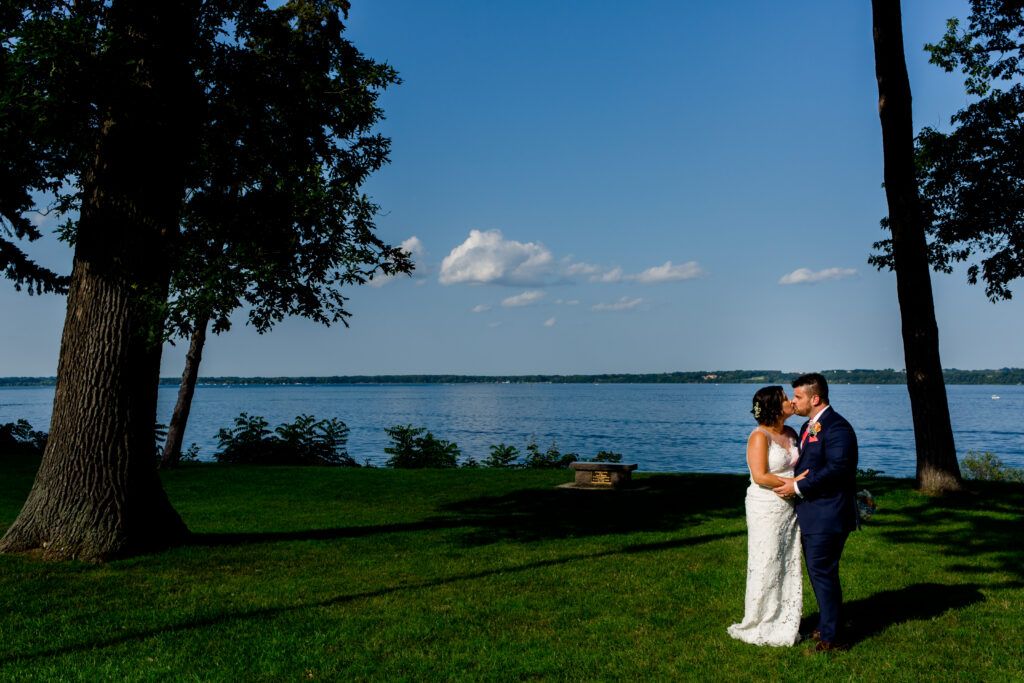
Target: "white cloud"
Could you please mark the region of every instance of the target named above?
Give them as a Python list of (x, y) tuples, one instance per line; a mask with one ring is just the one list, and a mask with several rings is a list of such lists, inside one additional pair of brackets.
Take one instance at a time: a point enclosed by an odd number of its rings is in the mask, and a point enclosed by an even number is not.
[(604, 269), (603, 267), (581, 262), (579, 263), (573, 263), (566, 267), (565, 272), (566, 276), (587, 275), (591, 276), (600, 274)]
[(492, 309), (492, 305), (488, 304), (482, 304), (475, 306), (472, 310), (473, 313), (479, 313), (487, 311)]
[(646, 301), (644, 298), (632, 298), (624, 295), (619, 301), (612, 303), (601, 303), (593, 306), (591, 310), (596, 311), (611, 311), (630, 310), (635, 308)]
[[(403, 241), (399, 246), (402, 250), (410, 254), (415, 265), (415, 268), (411, 275), (418, 285), (422, 285), (426, 283), (425, 277), (429, 272), (429, 268), (425, 261), (426, 251), (420, 239), (416, 236), (413, 236)], [(396, 279), (395, 275), (388, 275), (384, 276), (378, 276), (368, 282), (373, 287), (382, 287)]]
[(671, 261), (667, 261), (664, 265), (650, 268), (635, 276), (636, 280), (643, 283), (654, 283), (680, 281), (702, 277), (707, 273), (695, 260), (679, 265), (673, 265)]
[(569, 276), (580, 274), (587, 275), (590, 282), (601, 283), (616, 283), (624, 281), (634, 281), (649, 284), (687, 280), (705, 276), (707, 272), (694, 260), (680, 265), (673, 265), (671, 260), (662, 265), (649, 268), (638, 274), (626, 274), (620, 266), (608, 269), (587, 264), (571, 264), (564, 272)]
[(801, 268), (783, 276), (777, 283), (781, 285), (810, 284), (831, 280), (838, 280), (857, 275), (857, 270), (845, 268), (832, 268), (821, 270), (816, 272), (806, 268)]
[(499, 327), (502, 323), (499, 321), (494, 322), (488, 323), (488, 327), (493, 328)]
[(506, 307), (521, 307), (531, 305), (537, 302), (545, 296), (545, 292), (538, 290), (528, 290), (519, 295), (511, 296), (501, 301), (501, 306)]
[(487, 231), (471, 230), (469, 237), (446, 256), (441, 265), (439, 281), (446, 285), (459, 283), (525, 285), (542, 283), (552, 274), (555, 264), (551, 252), (541, 245), (532, 242), (524, 243), (505, 239), (500, 230), (495, 229)]
[(574, 306), (575, 305), (579, 305), (581, 302), (579, 300), (573, 299), (565, 301), (565, 305), (570, 305)]
[(400, 244), (401, 249), (409, 253), (415, 258), (424, 256), (426, 252), (421, 240), (416, 236), (411, 236)]
[(621, 267), (617, 267), (613, 269), (600, 274), (591, 275), (589, 279), (592, 282), (614, 283), (622, 280), (625, 276)]
[(551, 317), (542, 324), (546, 327), (550, 327), (554, 326), (556, 321), (556, 317)]

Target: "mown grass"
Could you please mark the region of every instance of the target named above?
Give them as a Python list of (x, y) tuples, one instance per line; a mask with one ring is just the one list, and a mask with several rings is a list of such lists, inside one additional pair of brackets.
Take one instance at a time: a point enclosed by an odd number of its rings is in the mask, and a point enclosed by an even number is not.
[[(618, 493), (554, 489), (572, 477), (564, 471), (414, 471), (208, 466), (186, 467), (163, 477), (171, 498), (196, 536), (193, 544), (159, 554), (99, 565), (42, 562), (19, 556), (0, 556), (0, 681), (183, 680), (187, 681), (635, 679), (686, 680), (1021, 680), (1024, 676), (1024, 549), (1021, 530), (1024, 485), (978, 484), (975, 494), (949, 499), (925, 499), (904, 480), (879, 480), (871, 485), (880, 511), (867, 529), (851, 537), (844, 557), (843, 576), (852, 649), (838, 657), (805, 657), (801, 648), (758, 648), (731, 640), (724, 629), (742, 616), (745, 573), (744, 477), (728, 475), (637, 475), (648, 490)], [(25, 498), (37, 460), (0, 458), (0, 528), (11, 524)], [(805, 585), (805, 616), (817, 610)]]

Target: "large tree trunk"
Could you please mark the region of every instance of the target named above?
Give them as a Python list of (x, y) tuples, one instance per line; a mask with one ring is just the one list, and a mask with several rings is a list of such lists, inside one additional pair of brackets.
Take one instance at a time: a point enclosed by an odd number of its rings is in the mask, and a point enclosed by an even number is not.
[(115, 75), (96, 84), (103, 124), (97, 132), (96, 154), (83, 179), (83, 194), (48, 443), (35, 482), (21, 512), (0, 543), (0, 552), (42, 551), (44, 557), (59, 559), (105, 560), (157, 549), (181, 542), (189, 533), (164, 492), (156, 472), (154, 432), (163, 322), (161, 313), (169, 281), (168, 247), (176, 234), (184, 184), (189, 135), (185, 129), (192, 90), (187, 54), (193, 37), (183, 3), (150, 3), (143, 0), (114, 1), (107, 17), (113, 41), (106, 66)]
[(176, 403), (168, 429), (163, 453), (159, 465), (161, 469), (172, 468), (178, 464), (181, 456), (181, 449), (190, 411), (205, 342), (209, 316), (204, 316), (197, 320), (192, 335)]
[(920, 202), (915, 175), (911, 93), (905, 61), (899, 0), (873, 0), (873, 33), (884, 156), (884, 177), (892, 239), (892, 249), (901, 315), (908, 389), (911, 403), (917, 452), (917, 487), (929, 494), (961, 489), (962, 481), (957, 460), (940, 360), (938, 330), (935, 318), (925, 235), (925, 219)]

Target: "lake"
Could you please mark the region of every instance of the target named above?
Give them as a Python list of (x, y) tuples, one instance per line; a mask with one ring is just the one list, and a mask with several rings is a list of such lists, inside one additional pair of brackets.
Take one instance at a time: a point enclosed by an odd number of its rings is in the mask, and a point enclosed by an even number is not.
[[(754, 423), (749, 411), (756, 385), (660, 384), (388, 384), (384, 385), (347, 385), (199, 386), (196, 391), (184, 446), (197, 442), (202, 460), (212, 460), (219, 428), (230, 426), (241, 411), (267, 418), (272, 428), (303, 413), (322, 418), (340, 417), (350, 428), (348, 451), (357, 461), (383, 465), (388, 439), (384, 428), (401, 424), (427, 427), (436, 437), (456, 442), (465, 457), (486, 458), (489, 446), (504, 442), (523, 450), (532, 434), (543, 449), (555, 439), (560, 450), (592, 458), (600, 449), (622, 453), (625, 462), (637, 462), (643, 471), (745, 473), (745, 443)], [(889, 476), (914, 477), (915, 463), (912, 420), (906, 387), (899, 385), (834, 385), (830, 388), (833, 407), (850, 421), (858, 434), (861, 467), (882, 470)], [(970, 450), (991, 451), (1009, 465), (1024, 468), (1024, 386), (953, 385), (947, 388), (957, 449), (961, 458)], [(52, 387), (0, 387), (0, 424), (24, 417), (37, 429), (48, 429), (54, 391)], [(158, 421), (168, 424), (176, 397), (177, 387), (160, 387)], [(789, 423), (798, 429), (801, 420), (794, 417)]]

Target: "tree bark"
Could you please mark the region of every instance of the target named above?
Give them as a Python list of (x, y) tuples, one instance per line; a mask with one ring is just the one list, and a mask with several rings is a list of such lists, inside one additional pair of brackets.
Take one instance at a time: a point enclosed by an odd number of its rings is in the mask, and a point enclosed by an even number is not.
[(159, 465), (161, 469), (173, 468), (180, 462), (181, 449), (190, 411), (205, 342), (209, 316), (204, 316), (197, 320), (192, 335), (176, 403), (168, 429), (163, 453)]
[(168, 249), (177, 231), (191, 136), (187, 130), (192, 78), (187, 59), (193, 32), (183, 3), (149, 3), (144, 0), (114, 0), (106, 16), (112, 37), (105, 67), (111, 75), (96, 84), (101, 121), (93, 161), (82, 177), (83, 194), (48, 443), (35, 482), (17, 519), (0, 542), (0, 552), (40, 551), (46, 558), (100, 561), (155, 550), (183, 541), (189, 533), (162, 488), (155, 466), (154, 438), (163, 320), (169, 277)]
[(908, 390), (912, 409), (917, 455), (917, 487), (924, 492), (937, 494), (962, 488), (940, 359), (938, 330), (935, 318), (925, 232), (925, 218), (920, 202), (915, 174), (911, 91), (905, 61), (899, 0), (873, 0), (873, 35), (884, 157), (884, 180), (889, 212), (893, 258), (901, 315)]

